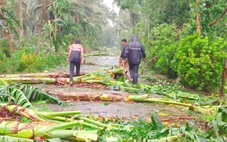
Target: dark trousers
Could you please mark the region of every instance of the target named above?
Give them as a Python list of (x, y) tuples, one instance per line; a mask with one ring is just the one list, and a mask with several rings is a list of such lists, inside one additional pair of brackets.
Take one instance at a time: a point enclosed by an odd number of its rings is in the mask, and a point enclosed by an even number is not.
[(76, 76), (79, 76), (80, 74), (80, 70), (81, 62), (79, 61), (80, 62), (76, 62), (70, 61), (70, 82), (73, 82), (74, 70), (75, 65), (76, 67)]
[(139, 64), (129, 64), (129, 69), (131, 78), (133, 79), (133, 84), (137, 84), (138, 83), (138, 79), (139, 75), (138, 74)]

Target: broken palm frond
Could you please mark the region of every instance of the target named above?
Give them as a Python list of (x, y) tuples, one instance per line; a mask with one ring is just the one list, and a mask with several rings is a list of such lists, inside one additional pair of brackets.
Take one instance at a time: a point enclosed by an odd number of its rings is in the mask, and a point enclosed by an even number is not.
[(60, 105), (63, 103), (56, 98), (46, 93), (39, 90), (39, 89), (32, 86), (24, 85), (16, 84), (18, 85), (8, 85), (0, 86), (0, 102), (4, 102), (15, 103), (25, 107), (32, 107), (31, 103), (29, 102), (40, 101), (47, 101), (53, 103), (55, 103)]
[(19, 86), (15, 86), (24, 93), (27, 99), (32, 102), (39, 101), (46, 101), (52, 103), (54, 103), (60, 105), (63, 103), (60, 101), (59, 100), (59, 99), (52, 96), (47, 93), (46, 93), (35, 87), (26, 85), (17, 85)]

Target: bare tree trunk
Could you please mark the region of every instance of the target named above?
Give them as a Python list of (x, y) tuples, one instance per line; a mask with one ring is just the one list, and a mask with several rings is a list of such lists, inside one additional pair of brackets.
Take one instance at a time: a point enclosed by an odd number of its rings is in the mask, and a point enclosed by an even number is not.
[(56, 12), (55, 17), (55, 18), (54, 22), (55, 20), (54, 25), (53, 37), (54, 35), (53, 40), (55, 48), (55, 52), (58, 52), (58, 48), (59, 48), (57, 43), (57, 39), (58, 27), (57, 18), (58, 20), (58, 9), (56, 5), (56, 3), (54, 3), (54, 7)]
[(196, 15), (197, 25), (197, 32), (200, 34), (198, 35), (202, 35), (202, 24), (200, 10), (200, 4), (201, 0), (196, 0), (197, 4), (197, 11)]
[(41, 49), (40, 47), (42, 42), (42, 33), (43, 23), (46, 18), (46, 0), (42, 0), (42, 16), (40, 26), (40, 30), (38, 43), (37, 50), (37, 54), (39, 54)]
[(223, 70), (222, 84), (222, 88), (221, 93), (222, 91), (222, 97), (226, 96), (225, 95), (225, 89), (227, 74), (227, 58), (225, 61), (224, 72)]
[(8, 32), (8, 36), (10, 47), (11, 54), (14, 53), (15, 49), (15, 47), (13, 37), (12, 31), (9, 29)]
[(18, 3), (18, 17), (20, 22), (19, 33), (19, 39), (20, 49), (23, 49), (22, 41), (23, 35), (23, 21), (22, 6), (22, 0), (19, 0)]
[(5, 4), (5, 0), (0, 0), (0, 5), (4, 5)]
[[(57, 21), (58, 17), (58, 14), (56, 14), (55, 17), (55, 23), (54, 34), (54, 38), (56, 41), (58, 29), (58, 25), (56, 21)], [(55, 2), (54, 5), (56, 13), (58, 13), (58, 10)]]

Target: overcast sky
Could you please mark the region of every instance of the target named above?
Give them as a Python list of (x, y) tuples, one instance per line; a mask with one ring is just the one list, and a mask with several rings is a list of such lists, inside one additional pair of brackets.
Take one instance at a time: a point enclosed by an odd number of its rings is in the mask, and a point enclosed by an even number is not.
[(112, 8), (112, 4), (113, 0), (103, 0), (104, 3), (110, 8)]
[[(111, 10), (112, 8), (112, 4), (113, 0), (103, 0), (103, 3), (109, 7)], [(117, 14), (119, 12), (119, 8), (115, 5), (114, 8), (114, 10)]]

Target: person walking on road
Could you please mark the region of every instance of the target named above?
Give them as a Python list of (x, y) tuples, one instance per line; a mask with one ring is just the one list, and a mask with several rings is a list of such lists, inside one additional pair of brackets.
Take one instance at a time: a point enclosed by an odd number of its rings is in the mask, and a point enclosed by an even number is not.
[(135, 86), (138, 82), (138, 78), (139, 76), (138, 72), (140, 63), (142, 58), (146, 58), (146, 55), (145, 50), (143, 46), (138, 40), (138, 36), (134, 35), (132, 38), (132, 40), (128, 45), (126, 48), (125, 52), (123, 56), (123, 57), (128, 59), (129, 65), (129, 67), (130, 75), (133, 80), (133, 84), (135, 84)]
[(69, 54), (68, 59), (70, 63), (70, 86), (74, 85), (73, 84), (74, 68), (76, 65), (76, 76), (79, 76), (80, 74), (80, 70), (81, 62), (83, 62), (83, 58), (84, 50), (82, 44), (80, 40), (75, 40), (73, 44), (69, 46)]

